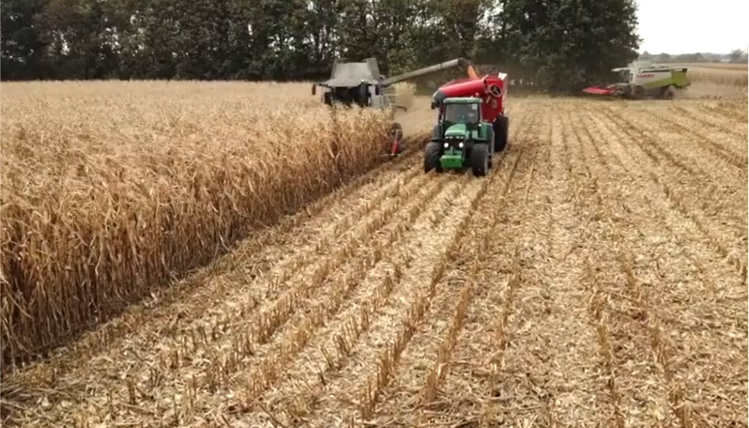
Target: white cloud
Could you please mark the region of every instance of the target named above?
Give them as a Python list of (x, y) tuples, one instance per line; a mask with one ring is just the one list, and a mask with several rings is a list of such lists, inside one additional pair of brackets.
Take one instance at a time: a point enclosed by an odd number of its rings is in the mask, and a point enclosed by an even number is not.
[(749, 2), (742, 0), (638, 0), (638, 32), (642, 40), (640, 51), (647, 51), (654, 54), (665, 52), (672, 54), (693, 53), (698, 52), (727, 53), (733, 50), (746, 48), (749, 40), (747, 21), (749, 14)]

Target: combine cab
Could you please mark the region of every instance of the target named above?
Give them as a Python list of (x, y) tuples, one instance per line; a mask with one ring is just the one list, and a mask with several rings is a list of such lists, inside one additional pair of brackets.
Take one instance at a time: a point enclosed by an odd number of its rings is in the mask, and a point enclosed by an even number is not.
[(336, 59), (331, 74), (331, 78), (326, 81), (314, 84), (312, 88), (312, 95), (316, 95), (318, 85), (324, 89), (321, 95), (321, 100), (324, 104), (331, 105), (357, 106), (367, 108), (387, 109), (391, 112), (393, 119), (393, 124), (391, 128), (391, 139), (386, 150), (390, 156), (396, 156), (405, 150), (402, 126), (394, 120), (394, 114), (397, 109), (406, 110), (404, 106), (399, 105), (393, 84), (454, 67), (461, 67), (467, 70), (469, 76), (476, 77), (476, 73), (468, 62), (461, 58), (437, 64), (412, 71), (390, 78), (380, 75), (378, 64), (375, 58), (369, 58), (362, 62), (341, 62)]
[(616, 68), (611, 70), (620, 74), (621, 81), (614, 84), (594, 86), (584, 89), (583, 92), (594, 95), (617, 96), (632, 99), (657, 98), (664, 99), (672, 99), (677, 90), (686, 88), (691, 84), (686, 67), (674, 67), (667, 65), (658, 65), (647, 62), (635, 62), (624, 68)]
[(494, 155), (507, 147), (509, 120), (505, 112), (506, 86), (506, 74), (501, 73), (495, 76), (489, 75), (480, 78), (476, 77), (452, 81), (440, 87), (434, 94), (432, 100), (432, 108), (439, 109), (438, 122), (433, 131), (433, 136), (424, 153), (424, 172), (434, 171), (441, 172), (448, 169), (462, 169), (469, 166), (475, 176), (484, 176), (493, 165)]

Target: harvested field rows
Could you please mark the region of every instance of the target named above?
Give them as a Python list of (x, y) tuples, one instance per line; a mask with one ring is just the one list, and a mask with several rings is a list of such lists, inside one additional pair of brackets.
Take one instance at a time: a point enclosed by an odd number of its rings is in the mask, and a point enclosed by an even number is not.
[(488, 177), (479, 180), (468, 174), (423, 174), (419, 151), (378, 168), (281, 223), (242, 242), (237, 249), (143, 305), (135, 307), (43, 361), (6, 376), (3, 382), (2, 414), (6, 424), (16, 426), (126, 426), (323, 427), (346, 426), (677, 427), (746, 426), (747, 344), (747, 146), (746, 101), (604, 102), (529, 97), (511, 100), (511, 143)]

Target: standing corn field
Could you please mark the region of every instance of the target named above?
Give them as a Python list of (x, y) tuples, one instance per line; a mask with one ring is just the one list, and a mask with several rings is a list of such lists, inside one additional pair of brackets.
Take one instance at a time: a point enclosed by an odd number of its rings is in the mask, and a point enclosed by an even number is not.
[(341, 141), (336, 160), (329, 155), (333, 122), (329, 111), (308, 98), (305, 84), (168, 84), (146, 83), (63, 83), (3, 85), (2, 170), (3, 259), (2, 326), (3, 358), (7, 363), (44, 350), (115, 313), (163, 283), (205, 263), (252, 230), (268, 224), (376, 165), (389, 129), (386, 118), (375, 111), (341, 111), (336, 118)]

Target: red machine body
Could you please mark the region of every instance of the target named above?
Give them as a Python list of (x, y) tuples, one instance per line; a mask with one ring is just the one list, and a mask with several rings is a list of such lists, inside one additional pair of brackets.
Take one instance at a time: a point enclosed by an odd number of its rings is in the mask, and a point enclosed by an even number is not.
[(589, 94), (598, 95), (611, 95), (616, 92), (616, 88), (612, 86), (608, 85), (600, 85), (598, 86), (593, 86), (585, 89), (582, 91)]
[(442, 108), (442, 101), (447, 98), (464, 97), (477, 97), (483, 99), (482, 108), (482, 116), (485, 121), (492, 122), (500, 115), (505, 115), (506, 85), (507, 74), (501, 73), (497, 75), (488, 75), (477, 78), (471, 78), (457, 79), (449, 82), (443, 85), (433, 94), (432, 101), (432, 108), (438, 107)]

